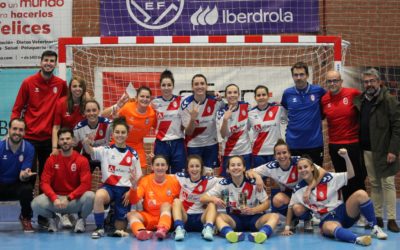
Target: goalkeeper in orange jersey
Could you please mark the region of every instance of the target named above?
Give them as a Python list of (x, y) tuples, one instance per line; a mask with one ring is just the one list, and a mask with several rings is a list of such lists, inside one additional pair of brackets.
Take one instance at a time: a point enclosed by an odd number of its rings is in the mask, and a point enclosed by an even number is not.
[(166, 173), (169, 167), (167, 159), (161, 155), (157, 155), (153, 158), (151, 168), (153, 173), (144, 177), (137, 181), (134, 173), (131, 174), (131, 179), (132, 187), (130, 191), (130, 203), (135, 204), (143, 199), (143, 211), (131, 211), (128, 215), (128, 220), (131, 226), (132, 231), (138, 240), (149, 240), (153, 235), (153, 231), (156, 231), (155, 236), (159, 239), (163, 239), (167, 237), (167, 234), (171, 227), (172, 222), (171, 211), (171, 205), (174, 199), (178, 197), (180, 192), (180, 184), (174, 175), (167, 175)]

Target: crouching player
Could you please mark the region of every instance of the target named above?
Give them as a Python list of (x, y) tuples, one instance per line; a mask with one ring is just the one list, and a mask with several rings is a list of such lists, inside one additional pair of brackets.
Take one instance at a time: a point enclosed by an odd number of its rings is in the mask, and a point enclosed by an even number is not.
[(171, 205), (174, 199), (178, 197), (180, 190), (180, 185), (174, 175), (167, 175), (166, 173), (169, 167), (168, 163), (165, 157), (161, 155), (157, 155), (153, 158), (151, 168), (153, 173), (143, 177), (138, 181), (133, 172), (131, 175), (131, 181), (132, 187), (130, 191), (129, 198), (131, 203), (135, 204), (143, 199), (143, 211), (131, 211), (128, 215), (128, 220), (131, 226), (131, 230), (138, 240), (147, 240), (153, 237), (153, 231), (156, 231), (155, 236), (159, 239), (165, 239), (171, 227), (172, 222), (171, 213)]
[[(303, 180), (295, 186), (290, 203), (295, 215), (299, 216), (304, 212), (305, 208), (310, 209), (321, 217), (320, 227), (323, 235), (327, 237), (333, 237), (341, 241), (349, 242), (367, 246), (371, 244), (371, 236), (380, 239), (387, 239), (387, 236), (377, 224), (373, 205), (366, 191), (360, 189), (352, 194), (345, 203), (339, 199), (338, 192), (341, 187), (347, 184), (348, 179), (354, 177), (354, 169), (346, 149), (339, 149), (339, 155), (345, 159), (347, 172), (333, 173), (326, 172), (311, 193), (309, 199), (309, 203), (305, 203), (303, 199), (303, 194), (306, 186), (318, 179), (320, 172), (309, 158), (301, 158), (297, 165), (299, 174)], [(372, 228), (371, 235), (358, 236), (348, 229), (359, 219), (361, 213), (368, 222), (369, 226)]]
[(176, 175), (181, 187), (181, 190), (179, 198), (174, 200), (172, 209), (174, 221), (175, 233), (175, 240), (178, 241), (183, 240), (187, 231), (192, 232), (201, 232), (204, 239), (209, 240), (213, 240), (214, 224), (217, 213), (215, 203), (208, 203), (206, 209), (203, 208), (203, 205), (200, 201), (200, 196), (211, 189), (221, 179), (216, 177), (203, 176), (204, 170), (204, 165), (200, 156), (196, 155), (190, 155), (188, 159), (185, 173), (181, 172)]
[(253, 232), (248, 235), (248, 239), (253, 242), (259, 243), (263, 243), (267, 238), (271, 236), (279, 220), (279, 215), (275, 213), (264, 213), (269, 207), (269, 199), (264, 189), (257, 191), (255, 180), (246, 178), (245, 175), (246, 168), (242, 156), (232, 156), (228, 161), (228, 166), (227, 170), (229, 177), (223, 179), (213, 188), (201, 197), (200, 201), (206, 203), (212, 202), (219, 207), (227, 207), (227, 213), (218, 213), (216, 220), (216, 224), (219, 231), (229, 242), (233, 243), (244, 240), (246, 235), (242, 232), (246, 230)]
[(97, 160), (101, 162), (101, 169), (103, 186), (96, 191), (94, 205), (94, 216), (97, 229), (92, 234), (92, 239), (97, 239), (104, 236), (104, 206), (114, 200), (115, 206), (115, 232), (111, 235), (118, 237), (129, 235), (123, 230), (126, 228), (126, 216), (130, 209), (129, 200), (129, 192), (131, 184), (130, 179), (130, 174), (134, 171), (136, 178), (140, 178), (142, 174), (141, 168), (137, 152), (126, 144), (129, 128), (124, 117), (114, 119), (112, 126), (112, 133), (115, 143), (110, 146), (91, 147), (91, 142), (89, 138), (85, 139), (83, 143), (86, 152), (91, 156), (92, 160)]

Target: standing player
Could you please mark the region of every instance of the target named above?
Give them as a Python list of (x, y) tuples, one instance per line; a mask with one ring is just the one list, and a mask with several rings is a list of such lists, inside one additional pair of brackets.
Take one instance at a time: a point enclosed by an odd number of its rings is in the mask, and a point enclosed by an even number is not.
[(80, 77), (75, 76), (70, 80), (67, 96), (59, 99), (57, 103), (54, 117), (52, 133), (52, 154), (58, 154), (58, 143), (57, 133), (60, 128), (64, 127), (73, 129), (79, 122), (85, 119), (84, 113), (85, 109), (85, 105), (88, 94), (86, 91), (86, 82)]
[[(320, 227), (323, 235), (329, 237), (333, 237), (341, 241), (365, 245), (371, 245), (371, 236), (368, 235), (360, 236), (355, 235), (349, 228), (358, 220), (360, 213), (365, 217), (372, 228), (371, 235), (376, 238), (386, 240), (387, 236), (377, 224), (373, 204), (365, 190), (359, 190), (355, 192), (349, 197), (345, 203), (339, 199), (338, 192), (343, 185), (347, 185), (349, 179), (354, 177), (354, 170), (350, 159), (348, 156), (346, 149), (340, 149), (338, 154), (343, 157), (346, 163), (347, 172), (337, 173), (325, 173), (322, 178), (319, 178), (320, 174), (310, 158), (301, 158), (298, 162), (298, 171), (303, 180), (296, 185), (289, 205), (293, 207), (294, 212), (298, 217), (303, 213), (305, 208), (310, 209), (321, 217)], [(318, 182), (316, 186), (312, 191), (310, 196), (309, 203), (305, 203), (303, 199), (304, 192), (307, 186), (314, 182)]]
[[(44, 51), (41, 56), (40, 67), (40, 71), (24, 80), (20, 88), (12, 111), (11, 120), (15, 118), (24, 118), (27, 126), (26, 133), (24, 138), (30, 142), (35, 147), (35, 157), (33, 162), (32, 171), (37, 172), (40, 179), (45, 163), (52, 150), (52, 129), (55, 110), (58, 99), (66, 95), (67, 91), (67, 86), (65, 81), (53, 75), (53, 72), (57, 64), (57, 54), (53, 51)], [(33, 177), (32, 186), (35, 182)]]
[(281, 106), (274, 103), (269, 103), (269, 91), (267, 87), (259, 84), (254, 91), (255, 95), (254, 96), (257, 106), (253, 108), (249, 111), (249, 126), (252, 131), (252, 137), (251, 141), (253, 142), (252, 148), (253, 168), (274, 160), (274, 146), (279, 139), (283, 137), (282, 132), (286, 126), (287, 118), (285, 109)]
[(225, 95), (228, 103), (217, 112), (217, 126), (223, 139), (222, 146), (223, 163), (222, 164), (222, 175), (225, 177), (228, 160), (232, 155), (241, 155), (245, 162), (245, 166), (250, 169), (252, 165), (251, 152), (251, 148), (250, 137), (248, 131), (249, 126), (248, 119), (249, 104), (245, 102), (239, 102), (240, 91), (238, 86), (235, 84), (228, 84), (225, 89)]
[(217, 135), (216, 116), (217, 112), (223, 104), (223, 102), (219, 102), (212, 97), (207, 95), (207, 80), (205, 76), (201, 74), (195, 74), (192, 79), (192, 89), (194, 94), (189, 96), (184, 99), (181, 105), (182, 117), (182, 123), (185, 129), (187, 148), (188, 155), (197, 154), (203, 159), (205, 166), (205, 170), (208, 174), (212, 174), (217, 171), (218, 161), (218, 151), (219, 151)]
[(143, 199), (143, 211), (133, 211), (128, 214), (128, 219), (131, 226), (131, 230), (138, 240), (147, 240), (151, 238), (154, 230), (156, 230), (155, 234), (158, 239), (165, 239), (170, 228), (172, 220), (171, 215), (171, 205), (174, 199), (178, 197), (180, 190), (180, 186), (175, 176), (166, 174), (169, 167), (166, 158), (160, 155), (156, 155), (152, 161), (152, 167), (153, 173), (143, 177), (138, 182), (133, 172), (131, 177), (132, 187), (129, 194), (131, 203), (135, 204)]
[(174, 83), (174, 78), (172, 72), (168, 70), (166, 70), (160, 74), (160, 85), (162, 93), (162, 96), (157, 97), (152, 101), (152, 105), (157, 113), (157, 127), (156, 138), (154, 146), (154, 155), (165, 155), (170, 163), (170, 173), (175, 174), (173, 173), (181, 172), (184, 170), (186, 162), (186, 150), (184, 142), (184, 135), (181, 116), (181, 112), (178, 111), (181, 104), (182, 97), (180, 96), (173, 95)]
[(82, 145), (84, 141), (88, 138), (91, 142), (93, 147), (104, 146), (108, 146), (111, 138), (111, 123), (109, 119), (99, 116), (100, 112), (100, 107), (99, 103), (95, 100), (88, 100), (85, 104), (84, 108), (84, 112), (86, 119), (80, 122), (75, 126), (74, 131), (75, 141), (78, 142), (78, 147), (81, 151), (89, 160), (90, 164), (91, 172), (93, 172), (96, 167), (100, 166), (100, 162), (94, 160), (88, 155), (83, 151)]
[(201, 158), (196, 155), (190, 155), (188, 159), (186, 170), (184, 173), (177, 173), (177, 178), (180, 184), (181, 188), (179, 199), (174, 200), (172, 209), (175, 231), (175, 241), (183, 240), (187, 231), (197, 232), (201, 232), (204, 239), (209, 240), (213, 240), (214, 226), (217, 211), (214, 203), (209, 203), (206, 209), (203, 208), (203, 205), (200, 201), (200, 196), (211, 189), (220, 180), (219, 178), (203, 176), (204, 165)]
[(129, 201), (130, 175), (133, 172), (138, 179), (142, 174), (137, 152), (126, 144), (129, 128), (124, 117), (120, 118), (115, 118), (112, 124), (114, 144), (109, 147), (108, 146), (92, 147), (92, 143), (89, 138), (84, 140), (84, 145), (86, 152), (90, 154), (93, 159), (101, 162), (101, 169), (103, 186), (96, 191), (94, 205), (94, 217), (97, 228), (92, 234), (92, 239), (97, 239), (104, 236), (104, 206), (113, 201), (115, 202), (114, 208), (115, 214), (115, 231), (112, 236), (122, 237), (128, 235), (124, 231), (126, 227), (126, 216), (130, 209)]
[[(201, 197), (201, 202), (208, 203), (212, 202), (219, 207), (227, 207), (227, 213), (218, 213), (216, 220), (216, 224), (220, 232), (229, 242), (233, 243), (244, 240), (245, 235), (242, 231), (249, 230), (253, 232), (248, 235), (248, 240), (262, 244), (267, 238), (271, 236), (279, 220), (279, 215), (275, 213), (264, 214), (269, 207), (269, 202), (268, 197), (264, 189), (259, 192), (256, 187), (255, 180), (246, 178), (244, 174), (246, 170), (244, 159), (240, 156), (232, 156), (228, 161), (228, 169), (229, 177), (222, 180), (213, 188)], [(233, 232), (234, 229), (239, 232)]]
[(322, 87), (307, 82), (309, 75), (308, 66), (303, 62), (298, 62), (292, 66), (291, 71), (295, 86), (289, 88), (284, 91), (281, 102), (282, 106), (284, 106), (288, 114), (288, 124), (286, 132), (286, 141), (293, 155), (299, 155), (308, 154), (318, 166), (322, 166), (323, 162), (323, 138), (322, 131), (320, 99), (326, 92)]

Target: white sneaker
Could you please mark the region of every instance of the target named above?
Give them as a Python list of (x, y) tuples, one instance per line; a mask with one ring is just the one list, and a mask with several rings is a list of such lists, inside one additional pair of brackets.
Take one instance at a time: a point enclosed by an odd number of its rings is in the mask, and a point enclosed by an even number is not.
[(104, 236), (105, 234), (104, 230), (103, 228), (99, 228), (97, 229), (92, 233), (91, 238), (94, 239), (98, 239)]
[(313, 224), (311, 220), (304, 220), (304, 232), (313, 232)]
[(48, 232), (56, 232), (58, 231), (59, 217), (57, 216), (54, 218), (48, 218)]
[(359, 220), (358, 220), (356, 225), (357, 227), (361, 227), (363, 228), (368, 224), (364, 216), (360, 216)]
[(178, 226), (175, 230), (175, 235), (174, 240), (177, 241), (182, 241), (185, 237), (186, 232), (185, 229), (180, 226)]
[(371, 236), (378, 239), (385, 240), (387, 239), (388, 235), (377, 225), (375, 225), (372, 230), (371, 232)]
[(364, 236), (360, 236), (356, 238), (356, 242), (354, 243), (365, 246), (369, 246), (371, 244), (372, 240), (371, 236), (367, 235), (362, 235)]
[(75, 233), (81, 233), (85, 232), (85, 220), (83, 218), (79, 218), (76, 222), (74, 230)]
[(62, 214), (64, 215), (59, 214), (61, 228), (62, 227), (66, 229), (69, 229), (73, 227), (73, 226), (72, 222), (71, 222), (68, 214)]
[(320, 219), (316, 217), (315, 216), (314, 214), (311, 219), (312, 225), (318, 226), (320, 223)]

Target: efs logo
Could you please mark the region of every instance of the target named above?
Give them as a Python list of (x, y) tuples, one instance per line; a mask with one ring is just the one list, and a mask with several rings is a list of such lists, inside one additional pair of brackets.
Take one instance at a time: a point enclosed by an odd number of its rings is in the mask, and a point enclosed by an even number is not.
[(185, 0), (161, 0), (157, 1), (139, 0), (126, 0), (127, 9), (131, 18), (139, 25), (143, 27), (148, 29), (155, 30), (162, 29), (167, 27), (174, 23), (180, 16), (182, 12), (184, 5)]

